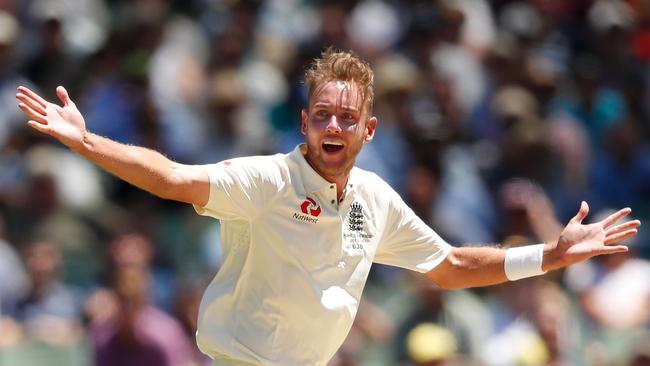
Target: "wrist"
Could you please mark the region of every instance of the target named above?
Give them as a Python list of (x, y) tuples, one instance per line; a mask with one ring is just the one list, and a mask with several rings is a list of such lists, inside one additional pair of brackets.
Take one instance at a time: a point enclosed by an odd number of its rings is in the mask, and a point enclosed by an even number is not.
[(545, 272), (558, 268), (557, 264), (556, 266), (557, 259), (554, 253), (557, 246), (557, 242), (553, 241), (551, 242), (544, 242), (543, 252), (542, 269)]
[(92, 135), (89, 131), (85, 130), (81, 132), (79, 140), (72, 142), (68, 147), (74, 151), (82, 155), (86, 155), (84, 153), (92, 150)]
[(504, 265), (504, 271), (507, 278), (511, 281), (543, 274), (546, 272), (542, 267), (544, 257), (544, 253), (546, 248), (546, 244), (539, 244), (520, 247), (510, 248), (506, 250)]

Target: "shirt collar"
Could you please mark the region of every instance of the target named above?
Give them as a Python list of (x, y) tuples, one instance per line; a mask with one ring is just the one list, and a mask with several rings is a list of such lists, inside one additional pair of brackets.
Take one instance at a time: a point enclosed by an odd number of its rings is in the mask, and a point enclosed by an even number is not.
[[(306, 189), (310, 192), (319, 192), (325, 189), (329, 189), (334, 183), (331, 183), (326, 180), (315, 171), (307, 161), (304, 155), (306, 153), (307, 145), (303, 143), (296, 146), (296, 148), (289, 154), (294, 161), (298, 164), (300, 170), (300, 174), (303, 180)], [(348, 186), (344, 188), (350, 190), (356, 183), (356, 172), (357, 168), (353, 167), (348, 178)]]

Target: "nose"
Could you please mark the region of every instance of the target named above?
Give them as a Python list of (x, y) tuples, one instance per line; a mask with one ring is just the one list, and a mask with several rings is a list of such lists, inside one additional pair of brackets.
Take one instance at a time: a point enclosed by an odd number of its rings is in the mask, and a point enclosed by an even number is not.
[(342, 131), (339, 124), (338, 123), (336, 115), (332, 115), (326, 127), (326, 131), (329, 133), (339, 133)]

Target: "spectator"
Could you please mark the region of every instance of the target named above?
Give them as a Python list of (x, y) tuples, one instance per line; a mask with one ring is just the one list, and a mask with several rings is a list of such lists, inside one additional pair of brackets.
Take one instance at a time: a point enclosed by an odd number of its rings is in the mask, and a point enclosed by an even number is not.
[[(187, 163), (210, 162), (224, 155), (287, 152), (302, 138), (296, 130), (307, 93), (301, 77), (305, 66), (325, 45), (359, 52), (373, 64), (380, 126), (372, 144), (365, 146), (357, 162), (392, 183), (421, 217), (449, 241), (493, 242), (506, 237), (514, 244), (524, 236), (541, 241), (552, 240), (580, 200), (588, 198), (595, 210), (630, 203), (639, 219), (650, 218), (648, 146), (650, 135), (650, 46), (650, 8), (645, 1), (602, 0), (586, 1), (497, 1), (473, 0), (349, 1), (253, 0), (219, 1), (0, 0), (0, 215), (6, 219), (5, 235), (0, 235), (0, 328), (1, 364), (29, 364), (24, 354), (47, 354), (41, 342), (31, 349), (33, 330), (45, 328), (38, 319), (36, 328), (10, 318), (29, 287), (13, 254), (36, 237), (45, 239), (59, 252), (59, 268), (51, 282), (66, 288), (90, 285), (114, 276), (117, 266), (128, 272), (139, 268), (150, 275), (148, 306), (174, 312), (182, 321), (186, 338), (193, 337), (197, 301), (192, 288), (213, 276), (221, 261), (219, 225), (194, 217), (191, 209), (168, 203), (153, 203), (149, 196), (79, 163), (48, 141), (27, 131), (14, 104), (15, 85), (27, 83), (48, 94), (60, 83), (71, 84), (92, 129), (125, 142), (158, 148)], [(644, 342), (635, 347), (636, 330), (647, 328), (645, 281), (616, 281), (645, 274), (650, 251), (643, 228), (630, 254), (573, 268), (566, 275), (567, 292), (562, 295), (545, 284), (520, 290), (534, 300), (545, 293), (558, 303), (531, 304), (520, 318), (533, 338), (531, 355), (544, 349), (549, 360), (566, 360), (566, 348), (580, 347), (566, 363), (597, 365), (616, 360), (636, 366), (645, 363)], [(398, 271), (379, 271), (371, 275), (367, 287), (387, 322), (400, 324), (421, 314), (421, 298), (410, 292), (405, 297), (386, 290), (391, 282), (400, 280)], [(338, 354), (340, 364), (372, 363), (378, 366), (393, 366), (392, 349), (383, 343), (391, 328), (372, 329), (355, 326), (349, 345)], [(91, 295), (89, 328), (94, 329), (128, 313), (114, 290), (109, 286)], [(137, 254), (111, 268), (105, 265), (116, 253), (101, 246), (110, 236), (128, 226), (145, 233), (146, 245), (127, 244)], [(440, 295), (429, 320), (446, 327), (457, 337), (456, 363), (465, 351), (467, 337), (434, 315), (473, 303), (464, 292)], [(497, 305), (489, 310), (489, 318), (497, 318), (498, 337), (515, 316)], [(502, 293), (470, 292), (493, 303), (512, 305), (508, 289)], [(565, 327), (563, 295), (578, 307), (576, 321)], [(82, 308), (83, 296), (73, 296), (74, 308)], [(362, 310), (358, 316), (372, 319), (377, 312)], [(35, 364), (57, 363), (51, 354)], [(114, 205), (105, 204), (103, 194), (110, 195)], [(78, 365), (93, 364), (78, 356)]]
[(23, 250), (24, 263), (30, 278), (30, 289), (26, 296), (18, 302), (12, 314), (15, 319), (24, 325), (28, 333), (38, 337), (42, 337), (58, 343), (64, 339), (77, 340), (82, 331), (81, 324), (81, 311), (78, 291), (61, 282), (59, 271), (61, 264), (60, 253), (52, 243), (42, 240), (29, 243)]
[(433, 323), (421, 323), (411, 330), (406, 337), (409, 358), (413, 361), (413, 366), (440, 366), (453, 364), (452, 360), (455, 358), (457, 349), (456, 339), (450, 331)]
[(12, 280), (6, 281), (0, 281), (0, 317), (4, 314), (11, 312), (21, 298), (25, 296), (28, 290), (29, 285), (28, 281), (28, 277), (20, 258), (13, 245), (5, 240), (4, 227), (4, 222), (2, 214), (0, 214), (0, 278)]
[(90, 331), (91, 340), (95, 353), (96, 366), (113, 365), (134, 365), (185, 366), (194, 364), (191, 346), (178, 321), (149, 304), (148, 296), (150, 275), (144, 268), (131, 267), (118, 269), (114, 275), (113, 290), (117, 299), (117, 311), (102, 323), (93, 325)]

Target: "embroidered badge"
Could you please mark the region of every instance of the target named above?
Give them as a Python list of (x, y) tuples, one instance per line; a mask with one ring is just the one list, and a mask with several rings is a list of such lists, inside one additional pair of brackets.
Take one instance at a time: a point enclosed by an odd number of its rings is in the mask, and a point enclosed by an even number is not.
[(349, 231), (362, 231), (364, 222), (363, 209), (362, 205), (356, 202), (351, 205), (348, 219)]

